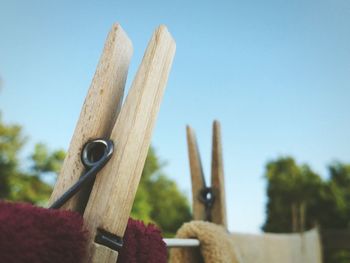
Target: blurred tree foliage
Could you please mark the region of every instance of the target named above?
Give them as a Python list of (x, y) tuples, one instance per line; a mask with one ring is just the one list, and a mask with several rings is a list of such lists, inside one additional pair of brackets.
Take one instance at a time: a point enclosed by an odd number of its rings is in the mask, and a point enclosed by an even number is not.
[(262, 230), (269, 232), (299, 232), (311, 227), (316, 224), (314, 215), (309, 208), (316, 203), (317, 203), (320, 196), (320, 190), (322, 186), (322, 179), (306, 165), (298, 166), (292, 157), (284, 157), (268, 163), (266, 167), (265, 177), (268, 181), (267, 193), (268, 197), (267, 212), (267, 218)]
[(266, 167), (265, 177), (268, 183), (267, 188), (268, 201), (267, 208), (267, 218), (262, 230), (269, 232), (299, 232), (317, 225), (323, 228), (350, 228), (350, 165), (334, 162), (328, 167), (329, 173), (329, 178), (324, 180), (306, 165), (297, 165), (294, 159), (290, 157), (282, 157), (268, 163)]
[[(282, 157), (267, 163), (266, 168), (265, 177), (268, 183), (267, 188), (267, 193), (268, 197), (266, 222), (262, 227), (264, 231), (269, 232), (285, 233), (292, 232), (300, 232), (318, 225), (322, 229), (350, 229), (350, 165), (334, 162), (328, 167), (329, 173), (329, 179), (323, 179), (306, 165), (298, 165), (292, 157)], [(325, 255), (325, 262), (334, 262), (341, 263), (350, 262), (350, 252), (344, 251), (333, 251)]]
[(162, 172), (162, 168), (163, 164), (161, 164), (155, 153), (154, 149), (151, 147), (148, 153), (144, 168), (132, 211), (131, 216), (138, 219), (148, 222), (152, 222), (158, 225), (162, 229), (165, 236), (172, 236), (183, 223), (191, 219), (191, 215), (189, 205), (187, 199), (179, 190), (175, 182), (166, 177)]
[(41, 144), (37, 144), (35, 147), (34, 152), (30, 157), (31, 168), (27, 169), (24, 169), (20, 166), (19, 157), (20, 152), (26, 141), (26, 137), (22, 134), (22, 128), (18, 125), (8, 125), (4, 124), (0, 114), (0, 198), (15, 201), (22, 201), (39, 204), (44, 204), (47, 200), (52, 190), (51, 186), (43, 181), (43, 176), (48, 173), (57, 172), (63, 160), (65, 155), (62, 150), (59, 151), (49, 152), (45, 145)]
[[(36, 144), (34, 150), (29, 159), (31, 166), (26, 169), (21, 167), (19, 158), (20, 152), (26, 141), (26, 137), (23, 134), (21, 126), (4, 124), (0, 114), (0, 199), (5, 199), (15, 201), (23, 201), (41, 205), (45, 205), (52, 191), (52, 185), (46, 182), (45, 178), (49, 177), (54, 178), (58, 173), (62, 164), (65, 154), (63, 150), (53, 151), (49, 151), (47, 147), (43, 144)], [(179, 190), (175, 182), (166, 177), (161, 171), (162, 165), (152, 148), (150, 148), (144, 168), (141, 180), (132, 211), (132, 217), (157, 224), (167, 236), (173, 235), (183, 222), (189, 221), (191, 217), (189, 205), (186, 198)]]

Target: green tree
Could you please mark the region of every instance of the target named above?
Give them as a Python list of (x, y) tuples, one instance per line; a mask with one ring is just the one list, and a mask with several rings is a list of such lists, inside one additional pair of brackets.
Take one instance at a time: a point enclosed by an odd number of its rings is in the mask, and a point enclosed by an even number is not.
[[(338, 217), (336, 217), (339, 223), (336, 228), (345, 228), (350, 229), (350, 164), (343, 164), (339, 162), (335, 162), (329, 166), (330, 180), (330, 184), (334, 184), (333, 189), (337, 189), (337, 194), (333, 194), (333, 197), (337, 196), (337, 203), (336, 208), (337, 206)], [(333, 224), (328, 227), (335, 227)], [(326, 226), (325, 221), (323, 224)]]
[(50, 173), (52, 172), (56, 174), (60, 171), (61, 166), (65, 157), (65, 151), (61, 150), (57, 150), (50, 153), (46, 145), (41, 143), (39, 143), (35, 145), (34, 153), (30, 157), (33, 162), (32, 168), (33, 172), (37, 174)]
[(266, 167), (265, 177), (268, 181), (267, 192), (268, 198), (267, 211), (267, 218), (262, 230), (269, 232), (300, 232), (310, 227), (316, 223), (315, 215), (313, 213), (314, 209), (310, 209), (319, 199), (319, 194), (322, 184), (321, 178), (306, 165), (298, 166), (292, 157), (282, 157), (269, 162)]
[(317, 217), (319, 225), (324, 228), (333, 228), (344, 229), (350, 227), (350, 165), (343, 164), (338, 162), (335, 162), (328, 167), (330, 176), (328, 180), (324, 182), (319, 200), (314, 206), (315, 213), (318, 211)]
[(43, 181), (43, 176), (48, 173), (57, 173), (64, 158), (64, 153), (61, 149), (60, 151), (49, 152), (45, 145), (41, 144), (37, 144), (35, 147), (34, 152), (30, 158), (32, 165), (31, 169), (23, 171), (19, 162), (19, 154), (26, 141), (26, 139), (22, 132), (22, 128), (18, 125), (8, 125), (3, 123), (0, 114), (0, 199), (5, 199), (15, 201), (23, 201), (38, 204), (44, 204), (48, 199), (51, 193), (52, 189), (51, 185)]
[(6, 198), (10, 195), (11, 191), (11, 183), (10, 181), (13, 176), (19, 176), (18, 165), (18, 153), (24, 144), (26, 140), (22, 134), (21, 127), (17, 125), (6, 125), (3, 123), (1, 113), (0, 115), (0, 199)]
[[(329, 173), (329, 179), (323, 180), (306, 165), (298, 166), (292, 157), (285, 157), (269, 162), (266, 167), (265, 177), (268, 183), (267, 193), (269, 198), (267, 206), (267, 217), (263, 229), (270, 232), (299, 232), (317, 225), (324, 229), (348, 229), (350, 225), (350, 165), (335, 162), (328, 167)], [(350, 262), (350, 251), (342, 249), (338, 250), (326, 250), (324, 254), (324, 261), (328, 263), (346, 263)]]
[(180, 227), (182, 223), (191, 220), (191, 215), (189, 205), (187, 199), (179, 190), (175, 182), (166, 177), (162, 172), (162, 168), (164, 164), (161, 163), (155, 153), (154, 149), (151, 147), (148, 153), (144, 168), (132, 211), (132, 216), (138, 219), (145, 220), (143, 221), (156, 223), (163, 231), (166, 236), (170, 236), (175, 234), (176, 230)]
[(150, 186), (150, 196), (149, 198), (152, 205), (151, 217), (163, 230), (165, 235), (170, 236), (176, 233), (176, 232), (184, 222), (191, 220), (191, 216), (189, 206), (187, 200), (183, 194), (179, 191), (177, 186), (175, 182), (163, 175), (159, 175), (156, 179)]

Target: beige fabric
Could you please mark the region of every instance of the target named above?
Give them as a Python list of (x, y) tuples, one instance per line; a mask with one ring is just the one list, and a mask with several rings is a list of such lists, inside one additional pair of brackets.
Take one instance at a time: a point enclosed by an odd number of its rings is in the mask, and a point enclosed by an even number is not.
[(180, 228), (177, 234), (177, 238), (198, 238), (201, 244), (200, 248), (173, 248), (170, 252), (170, 263), (194, 263), (198, 262), (213, 263), (322, 263), (320, 241), (318, 231), (314, 230), (308, 231), (302, 234), (264, 234), (258, 235), (229, 233), (222, 227), (211, 223), (200, 221), (194, 221), (185, 224)]
[[(200, 221), (194, 221), (184, 224), (178, 231), (176, 237), (179, 238), (196, 238), (200, 240), (200, 248), (172, 248), (170, 252), (170, 263), (196, 263), (200, 262), (211, 263), (213, 262), (218, 263), (228, 262), (237, 263), (241, 263), (237, 259), (236, 255), (237, 255), (228, 232), (222, 227), (211, 223)], [(205, 261), (201, 258), (202, 255)]]

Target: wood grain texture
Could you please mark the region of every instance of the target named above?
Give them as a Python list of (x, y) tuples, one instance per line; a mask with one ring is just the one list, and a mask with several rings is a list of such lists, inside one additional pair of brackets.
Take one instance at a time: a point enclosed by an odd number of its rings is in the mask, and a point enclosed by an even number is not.
[[(92, 248), (95, 252), (94, 257), (94, 261), (92, 262), (104, 262), (99, 260), (106, 257), (109, 258), (113, 258), (117, 259), (118, 255), (118, 252), (111, 249), (105, 246), (97, 244), (93, 242), (91, 246), (92, 246)], [(116, 263), (116, 259), (115, 261), (112, 263)]]
[(224, 176), (223, 161), (222, 147), (221, 138), (221, 130), (219, 121), (214, 121), (213, 126), (212, 149), (211, 179), (211, 186), (213, 190), (215, 196), (215, 200), (212, 209), (212, 222), (216, 224), (223, 225), (226, 229), (227, 227), (226, 207), (225, 190)]
[[(140, 66), (133, 82), (129, 93), (118, 117), (110, 138), (114, 141), (115, 147), (115, 151), (110, 161), (97, 177), (88, 202), (84, 215), (84, 219), (91, 234), (91, 239), (95, 236), (97, 227), (119, 236), (123, 236), (131, 210), (150, 143), (152, 131), (155, 123), (163, 93), (165, 88), (175, 51), (175, 43), (165, 26), (160, 26), (155, 32), (152, 37), (147, 48)], [(117, 256), (99, 250), (96, 246), (92, 246), (86, 262), (116, 262)]]
[[(102, 54), (89, 90), (82, 108), (69, 148), (68, 153), (65, 159), (59, 176), (49, 202), (51, 204), (58, 198), (72, 185), (76, 182), (83, 172), (84, 168), (81, 162), (80, 156), (83, 145), (90, 139), (99, 138), (108, 138), (110, 134), (119, 112), (120, 111), (129, 64), (132, 53), (132, 44), (128, 37), (119, 24), (114, 24), (107, 38)], [(75, 196), (67, 202), (63, 209), (78, 210), (78, 196)]]
[(191, 180), (192, 188), (192, 200), (193, 220), (206, 220), (205, 208), (204, 204), (199, 200), (199, 195), (202, 188), (204, 187), (205, 183), (202, 176), (203, 172), (200, 156), (196, 139), (193, 129), (189, 126), (186, 127), (187, 137), (188, 152), (190, 167)]

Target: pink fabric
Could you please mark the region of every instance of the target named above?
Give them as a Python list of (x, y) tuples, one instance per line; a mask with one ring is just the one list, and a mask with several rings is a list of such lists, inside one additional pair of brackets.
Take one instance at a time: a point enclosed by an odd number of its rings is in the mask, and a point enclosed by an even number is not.
[(86, 232), (83, 228), (83, 218), (78, 214), (73, 212), (58, 210), (52, 210), (36, 207), (29, 204), (20, 203), (0, 202), (0, 262), (13, 263), (57, 263), (79, 263), (86, 252)]
[[(0, 201), (0, 262), (13, 263), (81, 263), (86, 252), (87, 232), (83, 226), (83, 218), (75, 212), (59, 210), (53, 210), (36, 207), (30, 204), (6, 202)], [(118, 263), (163, 263), (167, 262), (167, 253), (166, 246), (162, 239), (160, 230), (151, 224), (147, 225), (140, 221), (129, 219), (128, 225), (124, 238), (124, 245), (122, 250), (119, 254)]]
[(161, 234), (160, 230), (154, 225), (150, 224), (146, 226), (142, 221), (132, 220), (134, 219), (129, 219), (128, 224), (124, 238), (124, 245), (122, 250), (119, 255), (117, 263), (167, 263), (167, 252), (166, 245), (163, 240)]

